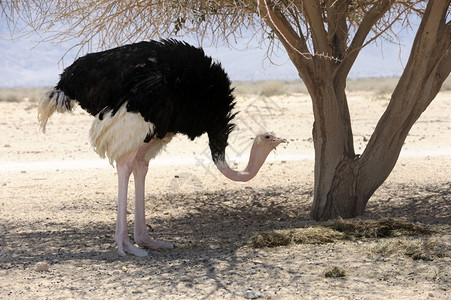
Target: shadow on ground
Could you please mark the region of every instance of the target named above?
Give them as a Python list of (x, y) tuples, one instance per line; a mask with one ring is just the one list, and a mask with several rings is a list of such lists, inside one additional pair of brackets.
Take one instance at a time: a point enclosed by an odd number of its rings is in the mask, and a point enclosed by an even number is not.
[[(228, 191), (224, 190), (212, 193), (171, 193), (148, 201), (148, 217), (149, 229), (155, 237), (174, 242), (178, 248), (173, 251), (159, 251), (154, 255), (166, 259), (177, 258), (187, 253), (197, 253), (211, 252), (229, 254), (246, 245), (255, 233), (276, 229), (296, 228), (316, 224), (309, 216), (310, 205), (312, 200), (312, 190), (305, 186), (275, 187), (262, 190), (245, 189)], [(110, 209), (111, 223), (97, 222), (93, 220), (88, 224), (68, 224), (53, 222), (45, 222), (35, 223), (31, 226), (18, 222), (14, 223), (7, 220), (0, 220), (0, 229), (3, 233), (0, 238), (1, 248), (0, 265), (7, 265), (19, 261), (25, 265), (44, 260), (51, 262), (66, 260), (96, 260), (113, 261), (118, 259), (113, 239), (114, 231), (114, 213)], [(377, 219), (383, 217), (397, 218), (402, 217), (409, 221), (427, 224), (451, 224), (451, 183), (445, 183), (437, 186), (385, 186), (370, 200), (367, 211), (362, 219)], [(88, 215), (90, 209), (102, 209), (101, 204), (95, 204), (91, 207), (84, 207)], [(129, 217), (130, 232), (132, 232), (132, 213)], [(136, 260), (130, 257), (122, 259)]]

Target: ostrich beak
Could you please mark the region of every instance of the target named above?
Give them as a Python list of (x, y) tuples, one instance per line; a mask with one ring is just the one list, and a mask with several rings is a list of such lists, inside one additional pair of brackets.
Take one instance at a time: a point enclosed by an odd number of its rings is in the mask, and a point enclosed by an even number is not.
[(288, 140), (285, 138), (275, 137), (275, 140), (274, 141), (276, 144), (274, 148), (275, 149), (279, 144), (284, 143), (288, 143)]

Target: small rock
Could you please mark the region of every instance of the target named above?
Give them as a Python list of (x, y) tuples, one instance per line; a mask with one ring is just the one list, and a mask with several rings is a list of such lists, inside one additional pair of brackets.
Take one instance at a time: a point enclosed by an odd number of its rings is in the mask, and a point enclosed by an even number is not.
[(244, 297), (247, 299), (256, 299), (261, 297), (262, 296), (260, 292), (250, 289), (249, 289), (244, 293)]
[(184, 282), (193, 283), (194, 283), (194, 279), (190, 277), (184, 277), (183, 279), (182, 277), (180, 281)]
[(40, 272), (48, 272), (49, 270), (49, 265), (47, 263), (43, 262), (38, 262), (35, 267), (35, 271)]

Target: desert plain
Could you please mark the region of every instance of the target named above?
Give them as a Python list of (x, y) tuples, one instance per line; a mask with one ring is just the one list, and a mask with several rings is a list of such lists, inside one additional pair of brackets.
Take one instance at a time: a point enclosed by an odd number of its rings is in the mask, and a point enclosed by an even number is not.
[[(152, 237), (173, 242), (176, 249), (155, 251), (147, 258), (117, 255), (114, 239), (117, 189), (116, 168), (96, 155), (89, 144), (88, 132), (93, 118), (78, 107), (73, 114), (55, 115), (48, 122), (46, 135), (39, 131), (35, 100), (0, 101), (0, 299), (451, 299), (451, 91), (442, 91), (411, 130), (392, 174), (370, 199), (365, 213), (359, 220), (397, 219), (430, 229), (432, 233), (394, 236), (383, 238), (360, 238), (315, 244), (293, 243), (284, 246), (256, 248), (250, 243), (255, 235), (276, 230), (291, 230), (325, 225), (311, 219), (309, 214), (313, 198), (314, 158), (311, 134), (313, 121), (311, 100), (308, 95), (300, 93), (273, 96), (247, 95), (237, 97), (237, 128), (230, 137), (227, 158), (235, 168), (242, 169), (246, 164), (253, 136), (259, 132), (272, 131), (290, 141), (272, 153), (256, 178), (246, 183), (236, 183), (222, 177), (212, 163), (206, 135), (193, 141), (177, 135), (162, 154), (151, 161), (146, 183), (146, 220)], [(348, 93), (357, 154), (362, 152), (390, 98), (367, 91)], [(132, 183), (129, 190), (128, 216), (129, 232), (132, 237), (134, 205)], [(429, 244), (424, 256), (408, 256), (402, 249)], [(339, 276), (326, 276), (333, 269), (342, 271)], [(45, 265), (43, 270), (37, 269), (38, 263)], [(399, 248), (390, 252), (394, 244)]]

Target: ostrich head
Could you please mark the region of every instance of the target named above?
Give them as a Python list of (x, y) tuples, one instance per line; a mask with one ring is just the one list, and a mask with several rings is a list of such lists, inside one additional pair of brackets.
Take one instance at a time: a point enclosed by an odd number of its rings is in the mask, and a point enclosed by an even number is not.
[(235, 126), (232, 122), (238, 112), (234, 112), (235, 103), (235, 99), (232, 93), (231, 83), (227, 75), (219, 63), (212, 63), (209, 67), (209, 76), (204, 76), (203, 80), (197, 80), (207, 87), (199, 90), (205, 91), (201, 97), (206, 100), (201, 101), (203, 109), (208, 113), (195, 115), (195, 122), (209, 125), (203, 128), (202, 132), (207, 132), (213, 161), (221, 173), (228, 178), (235, 181), (247, 181), (253, 178), (257, 174), (270, 152), (280, 144), (286, 142), (285, 139), (277, 137), (271, 133), (265, 133), (257, 135), (252, 146), (248, 164), (246, 168), (242, 171), (237, 171), (230, 168), (225, 159), (225, 151), (229, 134), (233, 130)]
[(245, 169), (241, 171), (232, 170), (225, 159), (225, 148), (217, 148), (213, 147), (210, 139), (210, 146), (212, 153), (213, 160), (219, 171), (228, 178), (235, 181), (248, 181), (253, 178), (257, 174), (270, 152), (276, 148), (279, 144), (288, 142), (285, 138), (280, 138), (271, 133), (264, 133), (256, 135), (252, 146), (248, 163)]

